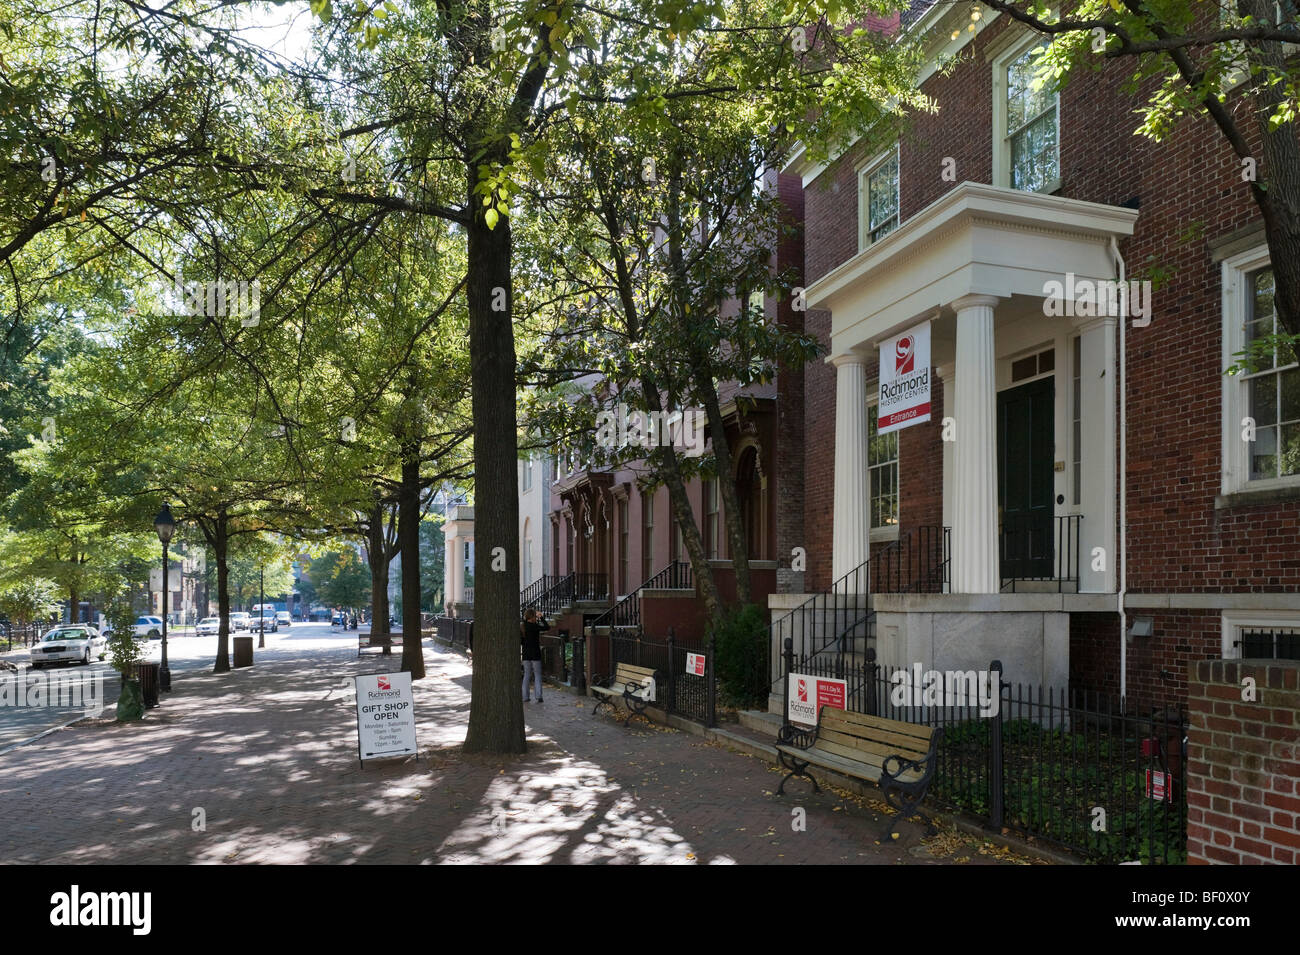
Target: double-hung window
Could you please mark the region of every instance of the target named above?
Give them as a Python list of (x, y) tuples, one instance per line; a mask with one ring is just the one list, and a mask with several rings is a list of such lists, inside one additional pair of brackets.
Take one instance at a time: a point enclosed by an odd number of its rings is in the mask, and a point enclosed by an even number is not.
[(1266, 248), (1228, 258), (1223, 264), (1224, 323), (1223, 328), (1225, 366), (1241, 365), (1239, 354), (1257, 343), (1243, 372), (1224, 378), (1223, 493), (1300, 487), (1300, 363), (1295, 346), (1287, 340), (1284, 327), (1279, 323), (1274, 302), (1275, 282)]
[(893, 231), (899, 224), (899, 161), (897, 145), (862, 169), (859, 175), (859, 219), (860, 225), (859, 248), (864, 249)]
[(872, 538), (892, 536), (897, 533), (899, 518), (898, 431), (882, 435), (878, 433), (878, 422), (877, 405), (873, 403), (868, 408), (868, 462), (870, 493), (869, 509)]
[(998, 57), (994, 63), (994, 185), (1032, 192), (1054, 192), (1060, 185), (1059, 95), (1036, 80), (1038, 51), (1048, 45), (1035, 39)]

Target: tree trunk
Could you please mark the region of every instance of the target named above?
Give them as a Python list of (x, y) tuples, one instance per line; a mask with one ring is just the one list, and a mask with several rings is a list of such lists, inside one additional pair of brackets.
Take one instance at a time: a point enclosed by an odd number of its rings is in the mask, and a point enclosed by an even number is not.
[(217, 580), (219, 611), (219, 627), (217, 652), (213, 673), (229, 672), (231, 668), (229, 651), (230, 647), (229, 636), (230, 595), (229, 588), (229, 571), (227, 559), (228, 546), (227, 519), (226, 514), (223, 509), (216, 519), (211, 542), (217, 564)]
[(79, 622), (79, 594), (76, 583), (69, 587), (69, 601), (70, 623), (75, 624)]
[[(683, 540), (709, 619), (716, 621), (721, 619), (723, 610), (720, 596), (686, 490), (675, 448), (669, 445), (655, 450), (651, 456), (658, 455), (658, 470), (668, 490), (674, 517), (682, 533)], [(652, 412), (662, 412), (662, 403), (656, 381), (644, 376), (641, 383), (647, 404)]]
[(703, 371), (693, 367), (692, 373), (695, 377), (697, 389), (701, 392), (712, 439), (712, 445), (731, 559), (735, 573), (737, 599), (742, 606), (752, 602), (752, 595), (747, 535), (741, 519), (741, 511), (733, 473), (733, 463), (720, 409), (719, 401), (707, 361), (703, 361)]
[[(404, 442), (401, 449), (401, 483), (399, 493), (398, 533), (403, 557), (401, 568), (403, 650), (401, 671), (410, 673), (412, 680), (422, 679), (425, 675), (421, 636), (419, 544), (420, 506), (420, 441), (418, 437)], [(381, 532), (379, 552), (383, 554), (382, 520), (376, 522)], [(386, 647), (385, 654), (392, 652)]]
[[(389, 636), (389, 614), (387, 593), (389, 558), (383, 531), (384, 523), (384, 508), (377, 501), (372, 508), (367, 529), (367, 560), (371, 574), (372, 603), (371, 607), (372, 617), (370, 630), (372, 643), (377, 636), (383, 638)], [(391, 650), (385, 646), (385, 655), (391, 654)]]
[[(478, 210), (468, 230), (468, 293), (474, 434), (475, 526), (475, 626), (474, 671), (469, 725), (464, 746), (466, 752), (524, 753), (525, 737), (520, 685), (520, 652), (517, 584), (519, 577), (516, 414), (515, 391), (516, 361), (512, 321), (511, 236), (509, 220), (503, 218), (490, 230)], [(468, 208), (483, 209), (475, 190), (476, 176), (470, 164)], [(418, 564), (418, 551), (403, 552), (403, 568)], [(418, 590), (403, 598), (404, 605), (413, 597), (418, 609)]]

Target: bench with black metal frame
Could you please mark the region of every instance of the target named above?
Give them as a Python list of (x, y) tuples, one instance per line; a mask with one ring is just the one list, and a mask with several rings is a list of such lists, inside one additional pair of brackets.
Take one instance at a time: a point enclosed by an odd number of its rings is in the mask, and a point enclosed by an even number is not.
[(815, 729), (803, 729), (787, 722), (778, 733), (777, 753), (781, 766), (788, 771), (777, 791), (783, 795), (785, 783), (795, 776), (807, 778), (819, 793), (817, 781), (807, 770), (811, 766), (833, 771), (848, 777), (876, 782), (888, 804), (897, 811), (884, 831), (883, 838), (889, 838), (899, 820), (918, 813), (925, 819), (930, 835), (936, 831), (932, 820), (919, 810), (935, 771), (942, 729), (822, 706)]
[(363, 651), (369, 649), (378, 649), (382, 651), (385, 646), (401, 648), (404, 644), (400, 633), (387, 635), (387, 643), (383, 636), (376, 642), (371, 633), (358, 634), (358, 659), (362, 656)]
[(595, 679), (589, 689), (598, 697), (592, 712), (593, 716), (603, 705), (617, 713), (614, 699), (621, 699), (628, 711), (624, 726), (628, 725), (633, 715), (645, 715), (646, 708), (653, 700), (656, 673), (654, 669), (619, 662), (613, 678), (605, 677)]

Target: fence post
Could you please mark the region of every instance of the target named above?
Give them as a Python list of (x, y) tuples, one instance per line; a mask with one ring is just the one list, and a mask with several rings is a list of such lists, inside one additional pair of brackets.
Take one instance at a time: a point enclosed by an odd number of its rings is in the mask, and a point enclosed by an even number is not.
[(789, 677), (793, 670), (793, 641), (792, 637), (785, 637), (783, 643), (783, 662), (784, 660), (782, 679), (783, 711), (783, 724), (789, 725), (789, 702), (788, 698), (789, 686)]
[(670, 626), (667, 631), (667, 678), (668, 688), (666, 696), (666, 712), (671, 713), (676, 709), (674, 652), (675, 642), (674, 628)]
[(877, 673), (876, 652), (875, 648), (867, 648), (863, 665), (865, 685), (864, 690), (865, 697), (864, 702), (864, 712), (869, 715), (878, 716), (877, 691)]
[(1002, 667), (1001, 661), (995, 659), (990, 665), (992, 688), (997, 705), (991, 729), (989, 768), (989, 790), (990, 824), (995, 831), (1000, 831), (1003, 826), (1004, 818), (1003, 742)]
[(572, 638), (573, 648), (573, 684), (585, 695), (586, 689), (585, 636), (579, 635)]
[(707, 650), (706, 662), (708, 691), (707, 696), (706, 727), (716, 727), (716, 697), (717, 693), (715, 660), (716, 640), (714, 636), (710, 634)]

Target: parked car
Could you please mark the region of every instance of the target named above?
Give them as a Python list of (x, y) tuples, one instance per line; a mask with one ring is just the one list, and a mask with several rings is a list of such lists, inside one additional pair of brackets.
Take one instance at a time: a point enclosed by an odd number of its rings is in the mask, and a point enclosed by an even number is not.
[(243, 612), (232, 612), (230, 615), (230, 622), (232, 627), (236, 630), (245, 630), (250, 629), (251, 625), (252, 617), (249, 613)]
[(44, 634), (37, 645), (31, 649), (30, 664), (32, 669), (42, 668), (56, 662), (80, 662), (88, 666), (93, 658), (100, 658), (105, 654), (107, 640), (96, 628), (84, 625), (63, 625), (54, 628)]
[(162, 635), (163, 621), (161, 617), (155, 616), (139, 616), (133, 628), (136, 635), (156, 639), (160, 639)]
[(280, 626), (289, 627), (292, 625), (292, 619), (291, 614), (287, 611), (278, 611), (275, 615), (278, 623)]
[(197, 634), (201, 636), (208, 635), (218, 635), (220, 628), (220, 617), (207, 617), (199, 621), (196, 628)]
[(263, 613), (250, 617), (249, 629), (263, 632), (267, 631), (274, 632), (278, 631), (278, 623), (276, 615), (273, 611), (264, 611)]

